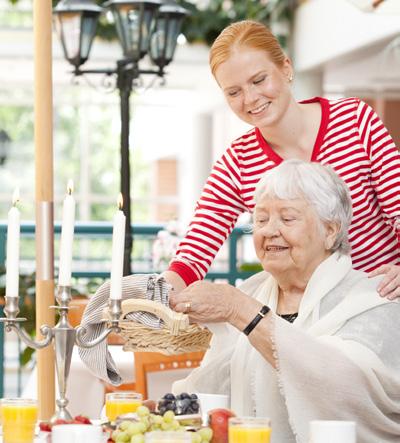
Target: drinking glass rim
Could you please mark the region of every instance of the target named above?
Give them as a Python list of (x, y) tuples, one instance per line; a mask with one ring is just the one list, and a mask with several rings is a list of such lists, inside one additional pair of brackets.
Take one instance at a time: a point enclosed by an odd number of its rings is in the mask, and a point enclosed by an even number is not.
[(114, 397), (122, 399), (133, 399), (137, 400), (138, 399), (142, 400), (144, 396), (140, 393), (133, 391), (121, 391), (119, 392), (110, 392), (106, 394), (106, 400), (110, 398)]
[(260, 417), (246, 416), (242, 416), (240, 417), (229, 417), (228, 422), (229, 426), (233, 426), (252, 427), (263, 425), (264, 426), (271, 427), (271, 419), (268, 417)]
[(0, 400), (0, 404), (3, 405), (17, 405), (15, 406), (22, 405), (20, 406), (32, 405), (37, 406), (38, 402), (36, 399), (26, 398), (3, 398), (1, 399)]

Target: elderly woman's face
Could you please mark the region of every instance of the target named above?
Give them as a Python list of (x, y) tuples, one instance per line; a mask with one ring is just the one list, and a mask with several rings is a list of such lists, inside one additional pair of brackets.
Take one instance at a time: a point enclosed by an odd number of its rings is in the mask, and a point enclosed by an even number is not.
[(254, 220), (254, 230), (253, 237), (256, 253), (264, 269), (275, 276), (285, 272), (285, 276), (291, 273), (304, 278), (309, 278), (320, 263), (330, 255), (329, 250), (332, 246), (336, 237), (337, 229), (335, 224), (322, 224), (313, 207), (303, 199), (285, 200), (264, 197), (255, 207)]

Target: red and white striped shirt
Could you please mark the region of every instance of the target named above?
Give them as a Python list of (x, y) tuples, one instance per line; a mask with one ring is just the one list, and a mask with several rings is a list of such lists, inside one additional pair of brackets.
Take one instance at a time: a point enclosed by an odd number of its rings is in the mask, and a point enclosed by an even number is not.
[[(321, 123), (310, 161), (330, 165), (349, 187), (352, 200), (353, 216), (349, 231), (352, 261), (355, 268), (368, 272), (385, 263), (398, 264), (400, 260), (397, 220), (400, 216), (400, 155), (386, 128), (371, 107), (357, 98), (330, 100), (316, 97), (301, 103), (320, 102), (322, 111)], [(254, 205), (253, 194), (257, 183), (266, 171), (276, 166), (284, 160), (272, 150), (256, 127), (235, 141), (214, 166), (197, 203), (196, 210), (186, 235), (180, 244), (169, 269), (178, 273), (187, 284), (204, 277), (217, 252), (232, 230), (240, 214), (245, 211), (253, 211)]]

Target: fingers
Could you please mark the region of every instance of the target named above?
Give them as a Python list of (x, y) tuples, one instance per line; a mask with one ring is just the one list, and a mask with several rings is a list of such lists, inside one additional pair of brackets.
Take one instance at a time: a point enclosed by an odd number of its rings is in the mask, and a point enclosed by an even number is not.
[(189, 315), (192, 310), (192, 303), (190, 302), (181, 302), (177, 304), (176, 305), (174, 310), (177, 312), (181, 312)]
[(394, 300), (400, 297), (400, 287), (397, 287), (397, 288), (387, 295), (386, 298), (389, 300)]
[(382, 280), (377, 287), (377, 291), (381, 297), (387, 297), (390, 301), (400, 296), (400, 266), (390, 265), (383, 265), (372, 272), (367, 276), (371, 277), (384, 274), (385, 276)]
[(383, 265), (374, 270), (367, 274), (369, 278), (374, 277), (379, 275), (388, 273), (390, 271), (391, 265)]

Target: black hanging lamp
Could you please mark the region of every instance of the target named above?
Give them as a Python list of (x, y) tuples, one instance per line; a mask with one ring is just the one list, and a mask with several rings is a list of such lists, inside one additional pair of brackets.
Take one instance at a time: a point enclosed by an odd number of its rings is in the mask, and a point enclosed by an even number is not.
[(96, 31), (99, 16), (103, 10), (103, 8), (95, 4), (93, 0), (61, 0), (53, 10), (57, 32), (61, 41), (65, 57), (73, 66), (77, 69), (88, 59), (91, 47)]
[(161, 70), (170, 63), (173, 58), (175, 51), (178, 37), (181, 31), (182, 24), (184, 19), (189, 13), (187, 10), (171, 1), (166, 3), (161, 6), (157, 13), (155, 20), (154, 28), (151, 39), (150, 52), (151, 59)]

